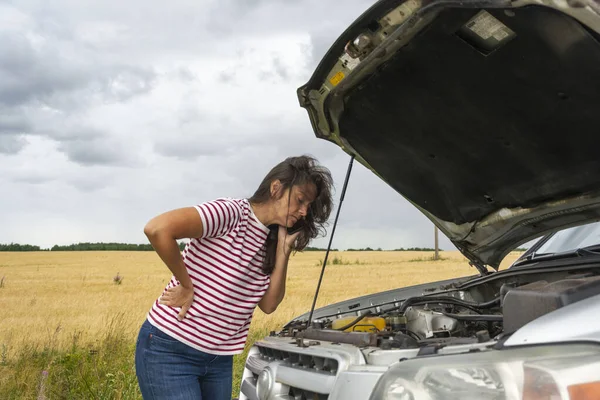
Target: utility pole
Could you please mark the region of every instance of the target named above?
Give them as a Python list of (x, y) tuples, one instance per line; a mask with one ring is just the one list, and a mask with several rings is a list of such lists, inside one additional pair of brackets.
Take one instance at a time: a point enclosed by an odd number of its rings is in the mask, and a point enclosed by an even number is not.
[(437, 226), (434, 225), (434, 233), (435, 251), (434, 260), (439, 260), (439, 255), (438, 236), (438, 230)]

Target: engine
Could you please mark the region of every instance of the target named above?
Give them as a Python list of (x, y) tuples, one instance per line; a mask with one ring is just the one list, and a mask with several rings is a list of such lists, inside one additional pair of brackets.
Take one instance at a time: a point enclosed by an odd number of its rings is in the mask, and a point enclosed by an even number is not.
[(529, 322), (554, 310), (595, 295), (600, 295), (600, 277), (587, 275), (570, 277), (553, 280), (537, 280), (532, 282), (508, 283), (500, 283), (493, 299), (485, 302), (464, 301), (465, 293), (455, 292), (456, 297), (449, 295), (434, 295), (408, 298), (399, 305), (388, 308), (378, 312), (367, 311), (362, 314), (318, 321), (314, 329), (304, 329), (300, 325), (297, 330), (291, 325), (284, 335), (316, 340), (325, 340), (362, 346), (377, 346), (383, 349), (399, 349), (416, 348), (432, 344), (462, 344), (482, 342), (512, 333)]

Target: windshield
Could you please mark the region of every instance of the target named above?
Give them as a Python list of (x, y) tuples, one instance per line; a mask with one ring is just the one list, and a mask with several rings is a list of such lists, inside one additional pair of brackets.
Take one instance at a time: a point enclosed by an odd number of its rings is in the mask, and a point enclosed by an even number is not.
[(600, 244), (600, 222), (569, 228), (556, 233), (538, 249), (535, 252), (535, 254), (549, 254), (565, 252)]

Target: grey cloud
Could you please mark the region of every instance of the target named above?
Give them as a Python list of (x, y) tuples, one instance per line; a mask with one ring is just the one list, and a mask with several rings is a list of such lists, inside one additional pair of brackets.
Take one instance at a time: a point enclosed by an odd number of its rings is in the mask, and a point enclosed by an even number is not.
[(57, 149), (66, 154), (69, 160), (83, 166), (106, 166), (110, 165), (121, 166), (133, 165), (133, 158), (121, 144), (113, 140), (105, 138), (86, 140), (81, 138), (61, 141)]
[(225, 134), (218, 130), (205, 129), (204, 134), (169, 134), (167, 139), (160, 140), (155, 143), (154, 150), (157, 154), (182, 160), (194, 160), (200, 157), (215, 157), (230, 154), (253, 143), (253, 137), (231, 134)]
[(224, 70), (219, 73), (217, 77), (218, 81), (222, 83), (229, 83), (235, 80), (235, 72), (230, 70)]
[(207, 119), (207, 117), (198, 107), (194, 106), (194, 102), (192, 101), (189, 103), (184, 103), (185, 105), (181, 108), (177, 114), (177, 118), (178, 124), (180, 128), (184, 128), (190, 124), (194, 125), (195, 124), (201, 123)]
[(3, 53), (0, 59), (0, 104), (11, 107), (27, 104), (48, 105), (58, 108), (71, 109), (86, 103), (99, 94), (102, 100), (124, 101), (134, 96), (145, 93), (152, 89), (152, 84), (157, 74), (151, 69), (98, 59), (98, 55), (91, 53), (74, 39), (67, 43), (55, 42), (48, 40), (42, 44), (35, 44), (23, 34), (6, 32), (0, 34), (0, 47)]
[(104, 179), (91, 179), (88, 177), (83, 177), (79, 178), (68, 179), (68, 183), (77, 189), (83, 192), (94, 192), (105, 188), (110, 180), (109, 176)]
[(350, 24), (372, 5), (374, 1), (356, 0), (351, 6), (345, 9), (343, 14), (335, 17), (335, 19), (330, 18), (317, 25), (311, 25), (309, 32), (311, 43), (311, 47), (309, 55), (310, 62), (308, 66), (311, 70), (315, 68), (330, 48), (347, 27)]
[(285, 80), (289, 79), (289, 74), (285, 67), (282, 63), (280, 59), (278, 57), (274, 57), (276, 58), (273, 58), (273, 67), (276, 74), (281, 78)]
[(17, 176), (12, 179), (13, 182), (31, 184), (43, 184), (55, 180), (54, 178), (47, 175), (34, 172), (27, 174), (21, 174)]
[[(375, 2), (374, 0), (351, 0), (345, 3), (343, 8), (336, 8), (332, 11), (332, 3), (319, 0), (307, 0), (299, 2), (285, 1), (255, 1), (251, 3), (229, 0), (220, 2), (210, 9), (210, 30), (218, 32), (223, 37), (232, 36), (241, 31), (249, 35), (261, 35), (265, 33), (276, 34), (280, 32), (296, 32), (309, 33), (311, 45), (307, 52), (307, 67), (311, 69), (315, 67), (334, 42), (346, 28), (350, 24)], [(286, 73), (279, 61), (274, 59), (274, 73), (285, 78)], [(232, 19), (225, 19), (218, 17), (225, 14), (234, 15)], [(266, 71), (259, 77), (263, 79), (269, 79), (270, 75)], [(236, 20), (235, 30), (232, 27), (231, 20)], [(255, 21), (268, 21), (268, 23), (259, 23)], [(303, 18), (296, 18), (300, 13)]]
[(79, 141), (82, 143), (92, 143), (101, 141), (107, 134), (107, 133), (95, 128), (87, 126), (77, 122), (73, 124), (69, 121), (65, 121), (61, 120), (55, 121), (50, 120), (49, 123), (54, 123), (50, 126), (46, 127), (40, 126), (36, 128), (37, 131), (59, 142)]
[(197, 80), (197, 76), (188, 68), (184, 67), (181, 67), (177, 69), (177, 75), (180, 80), (184, 82), (188, 82), (189, 83)]
[(263, 70), (259, 72), (258, 75), (259, 80), (264, 81), (270, 80), (273, 76), (273, 75), (274, 74), (269, 71)]
[(263, 81), (272, 79), (274, 76), (278, 80), (282, 80), (286, 81), (290, 79), (290, 75), (284, 65), (278, 57), (274, 56), (272, 59), (272, 65), (270, 70), (264, 70), (259, 73), (259, 79)]
[(335, 29), (332, 27), (328, 27), (323, 29), (319, 29), (314, 32), (312, 32), (310, 36), (311, 40), (310, 61), (309, 65), (313, 68), (315, 68), (326, 53), (333, 44), (338, 37), (341, 32), (341, 29)]
[(200, 157), (212, 157), (226, 154), (248, 145), (254, 140), (251, 135), (247, 135), (236, 126), (229, 115), (211, 115), (200, 109), (196, 105), (191, 95), (189, 101), (185, 101), (176, 114), (177, 128), (172, 132), (163, 135), (155, 141), (153, 148), (154, 152), (162, 156), (174, 158), (181, 160), (194, 160)]
[(254, 11), (258, 8), (264, 5), (269, 4), (271, 5), (284, 2), (283, 0), (247, 0), (243, 2), (239, 2), (235, 0), (223, 0), (218, 3), (222, 10), (226, 10), (230, 13), (240, 16), (246, 15), (250, 12)]
[(307, 117), (300, 126), (289, 122), (277, 116), (267, 116), (247, 115), (242, 119), (225, 115), (213, 115), (207, 114), (193, 106), (183, 106), (178, 113), (179, 126), (176, 131), (165, 135), (154, 143), (154, 152), (160, 155), (185, 160), (194, 160), (201, 157), (227, 156), (246, 149), (260, 154), (268, 149), (272, 154), (289, 155), (311, 146), (315, 138), (310, 130), (310, 125)]
[(163, 156), (176, 158), (182, 160), (193, 160), (199, 157), (208, 156), (215, 156), (222, 155), (225, 151), (223, 147), (218, 144), (211, 141), (205, 143), (189, 141), (183, 139), (181, 140), (167, 140), (156, 143), (154, 147), (155, 152)]
[(21, 135), (0, 135), (0, 154), (14, 154), (18, 153), (26, 146), (28, 142), (27, 142), (26, 138)]
[(32, 127), (31, 123), (24, 114), (19, 112), (16, 110), (8, 108), (0, 107), (0, 135), (6, 134), (10, 135), (15, 134), (19, 134), (31, 131)]
[(229, 151), (220, 150), (220, 170), (237, 181), (243, 195), (251, 194), (269, 170), (276, 164), (288, 157), (306, 154), (314, 156), (324, 165), (328, 167), (333, 165), (332, 160), (343, 154), (342, 150), (323, 140), (318, 140), (306, 126), (289, 125), (273, 119), (270, 124), (264, 122), (265, 130), (261, 136), (255, 135), (250, 135), (249, 140)]
[[(138, 0), (118, 3), (114, 1), (91, 3), (70, 2), (66, 5), (59, 2), (44, 4), (44, 13), (37, 12), (34, 17), (37, 21), (37, 27), (47, 36), (66, 42), (73, 42), (73, 37), (78, 37), (80, 48), (92, 51), (108, 50), (110, 55), (147, 61), (159, 57), (173, 57), (194, 54), (198, 57), (225, 51), (224, 42), (229, 47), (238, 43), (231, 38), (271, 36), (281, 33), (312, 33), (324, 26), (332, 26), (337, 35), (351, 22), (372, 4), (375, 0), (348, 0), (343, 7), (335, 7), (331, 3), (320, 0), (291, 1), (287, 0), (252, 0), (248, 1), (226, 0), (208, 0), (201, 3), (190, 1), (174, 2), (145, 2)], [(17, 5), (21, 9), (27, 10), (32, 14), (40, 9), (34, 1)], [(78, 24), (83, 30), (74, 34), (72, 26)]]
[[(0, 101), (15, 104), (36, 100), (49, 101), (61, 108), (68, 109), (81, 104), (81, 100), (90, 95), (90, 90), (116, 101), (125, 101), (134, 96), (151, 90), (156, 73), (149, 68), (132, 69), (113, 61), (120, 59), (137, 59), (147, 63), (159, 54), (163, 57), (173, 57), (175, 53), (196, 53), (200, 57), (213, 51), (222, 51), (223, 42), (235, 35), (276, 34), (280, 32), (308, 32), (314, 40), (312, 59), (316, 60), (349, 22), (363, 11), (373, 1), (353, 0), (324, 23), (323, 16), (331, 15), (331, 5), (317, 0), (299, 2), (258, 0), (247, 2), (228, 0), (209, 3), (200, 10), (190, 3), (169, 6), (168, 19), (160, 4), (144, 12), (144, 19), (131, 19), (141, 2), (135, 1), (118, 7), (121, 13), (107, 5), (98, 4), (88, 7), (71, 4), (65, 9), (48, 6), (44, 15), (37, 15), (36, 34), (49, 39), (35, 46), (23, 36), (19, 37), (6, 33), (0, 37), (0, 45), (10, 55), (0, 67), (0, 80), (7, 87), (0, 90)], [(74, 27), (77, 21), (110, 25), (117, 33), (106, 37), (92, 33), (80, 36)], [(285, 78), (287, 74), (278, 60), (274, 60), (274, 73)], [(231, 82), (235, 75), (225, 70), (218, 78), (223, 82)], [(183, 71), (181, 76), (186, 80), (192, 78)], [(215, 27), (220, 27), (227, 34), (219, 34)], [(296, 17), (301, 10), (303, 19)]]
[[(124, 164), (128, 154), (108, 148), (99, 138), (108, 133), (84, 127), (85, 114), (92, 106), (110, 103), (122, 103), (152, 90), (157, 74), (153, 69), (140, 65), (130, 65), (100, 53), (95, 53), (78, 40), (72, 31), (65, 26), (56, 31), (54, 24), (40, 23), (29, 32), (3, 32), (0, 25), (0, 46), (2, 53), (0, 60), (0, 135), (19, 133), (44, 136), (63, 142), (58, 148), (67, 154), (70, 160), (85, 165)], [(24, 148), (28, 141), (20, 137), (11, 136), (2, 140), (0, 151), (4, 153), (16, 153)], [(32, 37), (44, 37), (44, 40), (32, 39)]]
[[(344, 7), (337, 7), (330, 2), (319, 0), (290, 1), (286, 0), (257, 0), (240, 2), (236, 0), (222, 0), (212, 4), (208, 9), (208, 17), (211, 32), (215, 30), (221, 34), (230, 34), (241, 31), (254, 33), (259, 32), (277, 32), (283, 30), (308, 30), (312, 27), (335, 23), (344, 28), (370, 6), (376, 0), (350, 0), (344, 3)], [(222, 18), (225, 14), (229, 18)], [(235, 24), (230, 23), (235, 20)]]
[(120, 102), (124, 102), (134, 97), (148, 92), (152, 89), (154, 80), (156, 79), (156, 74), (152, 71), (144, 68), (121, 65), (116, 65), (111, 67), (104, 80), (106, 83), (107, 92), (115, 99)]
[[(156, 212), (162, 195), (164, 207), (172, 207), (187, 198), (251, 195), (270, 168), (288, 155), (313, 154), (334, 173), (337, 204), (349, 158), (336, 145), (315, 138), (305, 111), (299, 109), (291, 82), (303, 83), (298, 75), (309, 74), (345, 27), (374, 1), (348, 0), (342, 9), (322, 0), (250, 0), (158, 2), (52, 2), (32, 1), (14, 3), (29, 20), (16, 35), (0, 23), (0, 153), (13, 154), (23, 149), (29, 139), (32, 152), (23, 151), (17, 156), (0, 156), (0, 162), (12, 162), (14, 158), (39, 168), (6, 179), (30, 185), (14, 185), (18, 190), (40, 193), (48, 187), (81, 195), (70, 197), (72, 202), (86, 203), (85, 199), (98, 201), (98, 216), (114, 215), (116, 210), (129, 216), (110, 224), (120, 231), (127, 231), (131, 215), (139, 211), (142, 202), (148, 214)], [(352, 246), (383, 246), (364, 232), (388, 232), (398, 229), (414, 234), (413, 241), (397, 242), (397, 247), (427, 243), (433, 232), (430, 224), (404, 200), (367, 171), (355, 165), (344, 206), (334, 247), (345, 247), (340, 241), (346, 231)], [(306, 43), (305, 60), (287, 59), (286, 51), (260, 62), (266, 81), (260, 88), (273, 85), (289, 94), (286, 98), (255, 96), (262, 108), (236, 102), (229, 108), (220, 91), (232, 96), (248, 96), (248, 85), (235, 75), (245, 60), (254, 60), (253, 49), (264, 49), (261, 41), (289, 37)], [(62, 205), (60, 209), (44, 209), (45, 214), (61, 212), (65, 225), (80, 220), (75, 208)], [(45, 138), (56, 140), (56, 148), (72, 162), (66, 164), (61, 153), (46, 161), (33, 158), (52, 153)], [(139, 166), (138, 154), (153, 149), (146, 168), (110, 168), (114, 166)], [(90, 239), (98, 230), (98, 223), (62, 239), (75, 242), (87, 228)], [(211, 95), (207, 88), (212, 88), (221, 107), (200, 108)], [(164, 100), (153, 96), (138, 102), (133, 102), (157, 86)], [(203, 72), (218, 70), (215, 83)], [(1, 232), (15, 236), (16, 225)], [(291, 106), (289, 113), (278, 106), (285, 101)], [(145, 202), (130, 201), (142, 192)], [(55, 172), (51, 160), (61, 160)], [(22, 132), (41, 136), (45, 139), (18, 134)], [(50, 185), (38, 185), (54, 178)], [(103, 122), (113, 116), (120, 120)], [(375, 201), (381, 201), (381, 206), (372, 207)], [(158, 195), (145, 198), (154, 190)], [(151, 115), (133, 115), (141, 111)], [(174, 114), (171, 107), (181, 107)], [(0, 0), (0, 21), (3, 13)]]
[(61, 90), (68, 91), (75, 89), (88, 79), (81, 70), (68, 64), (62, 65), (61, 60), (56, 57), (56, 49), (35, 50), (31, 42), (23, 35), (5, 33), (0, 35), (0, 45), (3, 53), (0, 59), (0, 103), (9, 106), (16, 106), (36, 100), (41, 100)]

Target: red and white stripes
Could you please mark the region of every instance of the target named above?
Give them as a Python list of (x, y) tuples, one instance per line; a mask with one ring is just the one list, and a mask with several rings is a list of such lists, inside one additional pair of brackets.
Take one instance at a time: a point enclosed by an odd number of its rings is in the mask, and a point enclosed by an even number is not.
[[(249, 202), (245, 199), (236, 199), (222, 198), (196, 206), (203, 224), (203, 234), (201, 238), (193, 238), (187, 245), (183, 253), (184, 261), (194, 286), (195, 296), (194, 302), (183, 321), (178, 321), (179, 308), (168, 307), (155, 302), (148, 315), (149, 322), (171, 336), (192, 347), (204, 352), (221, 355), (239, 354), (243, 351), (254, 309), (270, 284), (269, 276), (262, 273), (261, 268), (265, 254), (264, 245), (269, 230), (253, 215)], [(173, 276), (165, 290), (178, 284)]]

